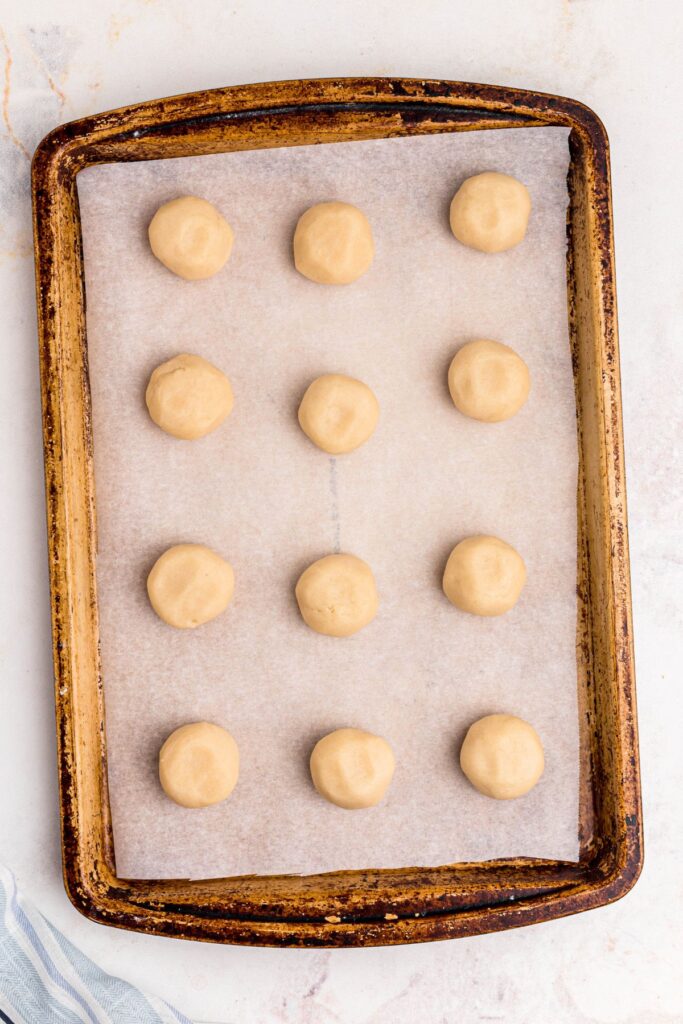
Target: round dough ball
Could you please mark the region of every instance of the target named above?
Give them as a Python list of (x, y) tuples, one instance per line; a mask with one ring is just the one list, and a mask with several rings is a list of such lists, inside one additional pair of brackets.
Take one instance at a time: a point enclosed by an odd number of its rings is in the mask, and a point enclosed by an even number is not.
[(216, 429), (231, 412), (234, 402), (232, 388), (229, 380), (220, 370), (200, 356), (188, 354), (181, 354), (159, 365), (152, 373), (146, 391), (145, 399), (152, 420), (165, 432), (178, 438), (189, 440), (201, 438)]
[(207, 279), (217, 273), (229, 259), (233, 243), (233, 230), (217, 209), (206, 200), (192, 196), (186, 196), (163, 204), (157, 211), (149, 224), (148, 233), (152, 253), (173, 273), (187, 280)]
[(341, 202), (327, 202), (318, 204), (308, 209), (298, 221), (293, 239), (294, 261), (298, 271), (312, 281), (323, 284), (349, 284), (356, 280), (369, 269), (374, 257), (374, 243), (370, 225), (366, 217), (357, 207)]
[(319, 377), (310, 384), (304, 395), (298, 410), (298, 417), (301, 428), (311, 441), (324, 451), (334, 455), (350, 452), (366, 442), (375, 430), (379, 415), (379, 405), (373, 391), (363, 382), (344, 375), (330, 374)]
[(147, 588), (150, 601), (155, 612), (166, 623), (177, 628), (194, 628), (215, 618), (224, 611), (232, 598), (234, 590), (234, 574), (231, 565), (208, 547), (196, 544), (182, 544), (171, 547), (161, 555), (154, 565), (148, 577)]
[(317, 632), (328, 636), (345, 637), (352, 635), (370, 623), (377, 613), (379, 601), (373, 574), (369, 566), (361, 559), (349, 554), (333, 554), (322, 558), (311, 564), (303, 573), (296, 584), (295, 593), (301, 614), (307, 625)]
[(526, 580), (526, 569), (523, 559), (512, 546), (495, 537), (478, 535), (467, 538), (455, 546), (448, 559), (443, 576), (443, 589), (450, 602), (463, 611), (483, 616), (496, 616), (507, 612), (516, 604)]
[(317, 742), (310, 759), (310, 770), (315, 789), (326, 799), (337, 806), (348, 809), (366, 808), (377, 804), (383, 797), (391, 782), (395, 766), (395, 760), (391, 746), (385, 739), (367, 732), (352, 728), (342, 728), (328, 734)]
[(513, 349), (499, 342), (481, 339), (465, 344), (456, 354), (451, 362), (448, 374), (448, 386), (454, 405), (465, 415), (484, 422), (492, 423), (505, 420), (515, 415), (527, 400), (530, 388), (530, 377), (527, 365)]
[(204, 807), (223, 801), (231, 794), (238, 780), (239, 768), (239, 750), (233, 736), (223, 728), (209, 722), (199, 722), (185, 725), (175, 730), (164, 742), (159, 755), (159, 776), (162, 788), (172, 800), (183, 807), (194, 808)]
[(544, 771), (544, 752), (540, 738), (532, 726), (520, 718), (506, 714), (494, 714), (479, 719), (469, 728), (460, 752), (461, 768), (468, 779), (479, 792), (499, 800), (513, 799), (524, 795), (536, 785)]
[(455, 194), (450, 207), (450, 226), (455, 237), (463, 244), (486, 253), (496, 253), (512, 248), (521, 242), (525, 235), (531, 210), (531, 199), (525, 186), (513, 177), (495, 172), (486, 172), (466, 179)]

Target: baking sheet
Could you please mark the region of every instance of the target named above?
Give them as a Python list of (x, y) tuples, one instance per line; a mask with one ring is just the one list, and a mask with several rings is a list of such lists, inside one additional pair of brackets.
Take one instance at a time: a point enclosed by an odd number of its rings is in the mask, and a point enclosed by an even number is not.
[[(435, 864), (518, 855), (577, 859), (579, 761), (575, 642), (577, 440), (567, 321), (565, 251), (567, 131), (551, 128), (489, 131), (113, 165), (88, 169), (78, 177), (85, 257), (99, 546), (97, 572), (111, 800), (117, 868), (121, 877), (192, 877)], [(206, 543), (231, 560), (236, 574), (236, 599), (224, 615), (194, 631), (175, 631), (157, 619), (147, 602), (144, 579), (158, 554), (178, 541)], [(466, 727), (482, 714), (509, 711), (534, 723), (546, 747), (546, 772), (539, 786), (523, 800), (497, 803), (476, 793), (458, 770), (457, 755)], [(200, 354), (227, 372), (235, 392), (235, 410), (221, 429), (197, 443), (174, 440), (152, 425), (143, 402), (147, 378), (156, 364), (184, 350)], [(155, 770), (158, 748), (173, 728), (205, 718), (232, 731), (241, 750), (241, 778), (230, 801), (200, 811), (179, 808), (162, 795)], [(297, 218), (310, 204), (338, 198), (362, 207), (374, 228), (377, 254), (372, 269), (351, 287), (316, 286), (295, 272), (290, 243)], [(398, 762), (386, 801), (370, 810), (347, 812), (326, 803), (311, 787), (306, 761), (317, 737), (347, 724), (379, 733), (391, 742)], [(374, 569), (382, 604), (375, 622), (349, 640), (319, 636), (303, 625), (294, 602), (293, 585), (306, 564), (336, 549), (358, 554)], [(208, 282), (185, 282), (165, 270), (149, 252), (145, 228), (160, 202), (190, 192), (207, 198), (222, 210), (236, 232), (229, 266)], [(445, 377), (456, 348), (477, 336), (503, 340), (524, 356), (533, 377), (530, 402), (513, 420), (495, 426), (468, 420), (454, 410)], [(493, 256), (464, 248), (449, 234), (448, 201), (463, 178), (487, 168), (512, 173), (528, 185), (534, 206), (528, 237), (515, 251)], [(472, 533), (492, 533), (515, 545), (527, 563), (528, 583), (516, 608), (501, 618), (481, 619), (458, 612), (442, 595), (439, 578), (453, 544)], [(310, 380), (324, 372), (345, 372), (370, 384), (382, 405), (380, 424), (370, 443), (351, 455), (332, 458), (312, 447), (296, 424), (297, 403)]]

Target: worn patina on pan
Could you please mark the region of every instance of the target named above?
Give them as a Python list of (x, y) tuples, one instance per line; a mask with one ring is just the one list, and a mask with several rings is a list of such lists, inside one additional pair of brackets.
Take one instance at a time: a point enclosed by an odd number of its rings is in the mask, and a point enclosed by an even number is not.
[[(62, 126), (42, 140), (33, 161), (33, 196), (64, 877), (69, 898), (88, 918), (120, 927), (179, 937), (248, 944), (318, 946), (360, 946), (444, 939), (525, 925), (604, 905), (624, 895), (638, 879), (643, 857), (617, 333), (608, 141), (597, 115), (573, 100), (512, 89), (452, 82), (397, 79), (344, 79), (281, 82), (212, 90), (130, 106)], [(570, 128), (570, 150), (567, 279), (579, 442), (577, 590), (579, 603), (577, 653), (581, 747), (580, 862), (574, 863), (523, 858), (425, 868), (343, 871), (310, 876), (250, 876), (205, 880), (136, 880), (117, 877), (108, 797), (103, 682), (100, 673), (96, 572), (96, 520), (82, 249), (76, 175), (93, 164), (444, 132), (551, 125)]]

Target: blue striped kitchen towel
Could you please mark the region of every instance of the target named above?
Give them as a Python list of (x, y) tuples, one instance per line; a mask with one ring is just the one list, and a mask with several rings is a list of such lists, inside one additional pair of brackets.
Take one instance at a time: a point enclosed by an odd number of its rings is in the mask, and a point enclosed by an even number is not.
[(0, 1022), (7, 1024), (192, 1024), (186, 1017), (157, 997), (144, 993), (121, 979), (105, 973), (76, 948), (19, 893), (12, 873), (0, 863)]

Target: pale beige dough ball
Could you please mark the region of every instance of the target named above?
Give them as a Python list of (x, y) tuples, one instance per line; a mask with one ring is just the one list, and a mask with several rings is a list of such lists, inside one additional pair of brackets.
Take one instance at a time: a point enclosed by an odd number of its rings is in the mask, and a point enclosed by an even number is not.
[(450, 602), (463, 611), (483, 616), (496, 616), (507, 612), (516, 604), (526, 580), (526, 569), (523, 559), (512, 546), (495, 537), (478, 535), (467, 538), (455, 546), (448, 559), (443, 576), (443, 589)]
[(450, 206), (450, 223), (453, 234), (463, 244), (487, 253), (495, 253), (510, 249), (520, 243), (525, 236), (531, 209), (531, 199), (525, 186), (513, 177), (495, 172), (485, 172), (466, 179), (455, 194)]
[(355, 633), (370, 623), (377, 613), (379, 600), (371, 567), (358, 557), (348, 554), (332, 554), (313, 562), (303, 573), (296, 584), (295, 592), (301, 615), (308, 626), (319, 633), (335, 637), (346, 637)]
[(515, 415), (527, 400), (530, 388), (530, 377), (527, 365), (513, 349), (496, 341), (482, 339), (465, 344), (456, 354), (451, 362), (448, 374), (448, 385), (453, 402), (462, 413), (477, 420), (491, 423), (503, 421)]
[(168, 269), (186, 280), (206, 279), (217, 273), (229, 259), (233, 243), (233, 230), (217, 209), (206, 200), (193, 196), (185, 196), (165, 203), (158, 209), (149, 225), (148, 232), (152, 252)]
[(159, 365), (152, 373), (146, 391), (146, 402), (151, 419), (165, 432), (180, 439), (191, 440), (201, 438), (216, 429), (231, 412), (234, 402), (233, 391), (229, 380), (218, 368), (198, 355), (181, 354)]
[(167, 549), (155, 563), (148, 577), (147, 584), (149, 599), (155, 612), (166, 623), (177, 628), (194, 628), (215, 618), (225, 610), (232, 598), (234, 590), (234, 574), (231, 565), (210, 548), (195, 544), (180, 544)]
[(331, 454), (347, 453), (357, 448), (367, 441), (374, 431), (379, 417), (379, 405), (373, 391), (363, 382), (347, 376), (336, 374), (320, 376), (310, 384), (304, 395), (298, 410), (298, 417), (301, 428), (311, 441), (324, 451)]
[(159, 778), (164, 792), (175, 802), (183, 807), (198, 808), (207, 806), (223, 801), (231, 794), (238, 780), (239, 768), (239, 750), (234, 738), (227, 730), (209, 722), (198, 722), (185, 725), (175, 730), (164, 742), (159, 755)]
[(317, 791), (330, 802), (342, 808), (353, 809), (367, 808), (376, 804), (382, 799), (391, 782), (395, 766), (395, 758), (391, 747), (385, 739), (367, 732), (352, 728), (342, 728), (328, 734), (317, 743), (310, 758), (310, 769), (313, 782)]
[(371, 227), (363, 212), (352, 205), (340, 202), (325, 202), (311, 207), (300, 217), (295, 230), (293, 245), (295, 266), (300, 273), (312, 281), (323, 284), (349, 284), (356, 280), (369, 269), (374, 257), (374, 245)]
[(502, 800), (512, 799), (525, 795), (537, 784), (544, 770), (544, 752), (540, 738), (532, 726), (520, 718), (506, 714), (494, 714), (479, 719), (469, 728), (460, 752), (460, 762), (463, 772), (476, 789), (487, 796)]

